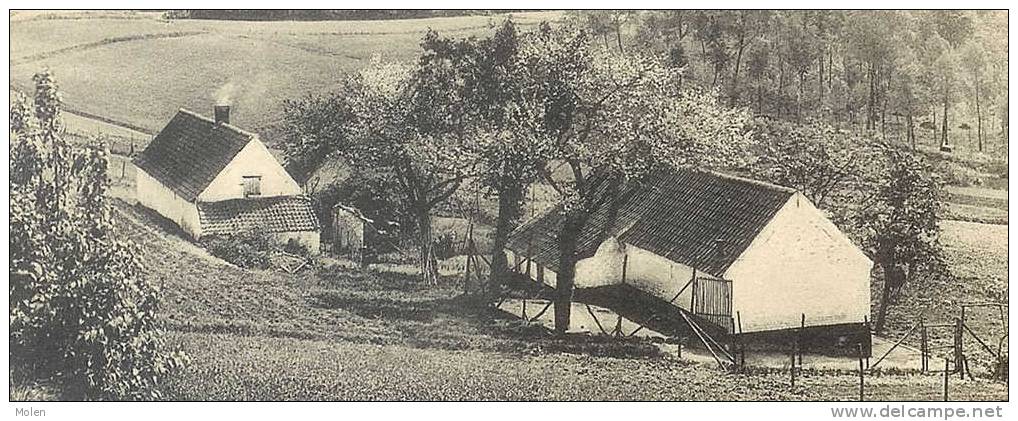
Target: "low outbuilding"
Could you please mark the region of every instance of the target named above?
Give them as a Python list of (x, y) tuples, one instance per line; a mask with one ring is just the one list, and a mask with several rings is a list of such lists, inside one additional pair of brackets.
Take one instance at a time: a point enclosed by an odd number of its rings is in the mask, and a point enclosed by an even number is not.
[[(871, 260), (800, 192), (790, 188), (718, 173), (689, 170), (678, 170), (658, 173), (624, 185), (615, 200), (606, 200), (579, 234), (575, 284), (578, 289), (625, 284), (666, 304), (677, 307), (725, 332), (745, 334), (805, 328), (836, 331), (862, 331), (870, 313), (870, 284)], [(511, 266), (520, 273), (554, 288), (559, 262), (557, 236), (563, 220), (561, 205), (522, 225), (512, 234), (506, 252)]]

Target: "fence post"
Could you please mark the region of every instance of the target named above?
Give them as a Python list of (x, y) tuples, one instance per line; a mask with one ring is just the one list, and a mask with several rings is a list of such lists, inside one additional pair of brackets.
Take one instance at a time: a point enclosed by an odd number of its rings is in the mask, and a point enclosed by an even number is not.
[(805, 326), (805, 315), (803, 312), (801, 315), (801, 323), (799, 331), (797, 340), (798, 356), (798, 363), (800, 367), (802, 366), (803, 352), (804, 344), (803, 337)]
[(865, 359), (865, 363), (866, 369), (870, 369), (870, 360), (872, 352), (872, 332), (868, 315), (864, 315), (864, 330), (867, 350)]
[(944, 362), (944, 369), (943, 394), (945, 402), (949, 401), (949, 393), (948, 395), (949, 387), (949, 358), (945, 357)]
[(928, 345), (927, 341), (928, 337), (927, 329), (924, 322), (924, 318), (920, 318), (921, 340), (921, 372), (925, 373), (929, 370), (928, 363)]
[(963, 348), (963, 330), (962, 319), (959, 317), (955, 319), (954, 353), (955, 365), (955, 371), (959, 373), (960, 378), (964, 378)]
[(741, 316), (740, 312), (736, 310), (736, 316), (738, 331), (738, 340), (740, 365), (740, 369), (745, 369), (745, 346), (744, 339), (742, 335), (743, 331), (742, 332)]
[(860, 342), (858, 345), (858, 363), (859, 385), (859, 400), (860, 402), (864, 401), (864, 375), (863, 358), (864, 353), (863, 350), (863, 346)]

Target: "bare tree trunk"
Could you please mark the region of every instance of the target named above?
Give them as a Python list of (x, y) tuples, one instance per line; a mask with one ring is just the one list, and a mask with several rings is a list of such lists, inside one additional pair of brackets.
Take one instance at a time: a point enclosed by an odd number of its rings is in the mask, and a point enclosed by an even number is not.
[(916, 140), (914, 130), (914, 122), (913, 113), (911, 109), (909, 109), (906, 119), (906, 126), (907, 124), (906, 132), (906, 141), (910, 144), (912, 149), (916, 151), (917, 147)]
[(981, 104), (979, 87), (978, 78), (975, 87), (977, 123), (977, 133), (978, 151), (983, 153), (982, 127)]
[(577, 249), (579, 236), (600, 203), (609, 206), (605, 231), (598, 234), (602, 242), (607, 238), (616, 221), (620, 205), (617, 198), (622, 180), (618, 177), (610, 177), (606, 180), (600, 180), (606, 188), (602, 190), (597, 186), (587, 186), (582, 205), (567, 212), (562, 226), (558, 236), (559, 246), (559, 268), (556, 279), (555, 304), (555, 333), (560, 335), (567, 332), (570, 324), (571, 308), (575, 282), (575, 266), (579, 258)]
[(619, 24), (615, 27), (617, 46), (620, 53), (624, 53), (623, 48), (621, 37), (621, 24)]
[(903, 272), (892, 264), (887, 265), (884, 269), (884, 284), (882, 290), (882, 295), (878, 309), (874, 325), (874, 329), (877, 334), (883, 332), (887, 318), (887, 312), (892, 298), (893, 286), (902, 284), (902, 280)]
[(833, 51), (831, 51), (828, 55), (828, 79), (827, 86), (828, 84), (828, 89), (831, 89), (833, 85), (832, 86), (833, 80)]
[(947, 145), (949, 140), (948, 135), (949, 128), (948, 124), (948, 98), (945, 93), (943, 104), (943, 113), (942, 130), (941, 145)]
[(734, 106), (737, 102), (739, 96), (738, 87), (741, 64), (742, 59), (746, 45), (745, 40), (745, 28), (742, 28), (742, 32), (740, 34), (739, 44), (734, 70), (731, 92), (731, 104)]
[(434, 244), (432, 222), (430, 213), (425, 209), (416, 209), (417, 214), (418, 248), (419, 246), (418, 262), (421, 272), (423, 282), (428, 285), (437, 285), (439, 277), (437, 266), (437, 260), (434, 249)]
[(818, 94), (819, 92), (818, 100), (819, 104), (818, 105), (821, 109), (823, 108), (824, 90), (824, 54), (822, 51), (818, 60)]
[(509, 237), (517, 222), (520, 212), (521, 200), (523, 196), (522, 189), (507, 188), (499, 193), (499, 208), (492, 248), (492, 261), (488, 293), (497, 291), (508, 267), (505, 250)]
[(868, 71), (869, 83), (869, 93), (868, 108), (866, 120), (866, 130), (873, 130), (875, 127), (874, 116), (875, 118), (875, 66), (870, 62)]
[(565, 219), (558, 236), (559, 255), (558, 268), (556, 279), (554, 310), (554, 329), (556, 334), (563, 335), (569, 330), (571, 318), (571, 306), (573, 298), (575, 279), (575, 266), (578, 259), (576, 254), (579, 234), (589, 218), (588, 214), (584, 210), (574, 209), (567, 213)]

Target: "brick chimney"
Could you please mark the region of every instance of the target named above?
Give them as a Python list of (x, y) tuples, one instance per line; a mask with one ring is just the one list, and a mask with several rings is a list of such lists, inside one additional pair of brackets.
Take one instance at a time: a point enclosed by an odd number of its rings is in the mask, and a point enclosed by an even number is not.
[(214, 119), (216, 124), (230, 124), (230, 105), (214, 105)]

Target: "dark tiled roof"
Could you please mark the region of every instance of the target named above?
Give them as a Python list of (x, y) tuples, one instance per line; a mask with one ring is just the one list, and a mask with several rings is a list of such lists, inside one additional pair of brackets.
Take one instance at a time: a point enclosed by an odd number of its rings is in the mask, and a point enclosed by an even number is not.
[[(789, 188), (715, 173), (690, 170), (674, 170), (653, 174), (640, 181), (631, 182), (622, 187), (615, 201), (606, 203), (596, 210), (579, 235), (577, 251), (580, 259), (592, 256), (603, 238), (616, 235), (621, 241), (647, 250), (671, 260), (720, 277), (739, 256), (795, 191)], [(557, 234), (564, 219), (560, 206), (522, 226), (513, 233), (508, 248), (521, 255), (531, 254), (535, 261), (554, 270), (558, 267)], [(723, 244), (724, 252), (718, 252), (718, 239)], [(611, 218), (614, 204), (617, 216)]]
[(134, 161), (135, 165), (188, 201), (193, 201), (214, 179), (254, 136), (229, 124), (217, 124), (212, 120), (182, 108)]
[(198, 202), (197, 206), (203, 235), (227, 234), (250, 230), (256, 230), (269, 233), (311, 231), (316, 231), (321, 228), (309, 198), (302, 196), (280, 196), (278, 197), (250, 198), (235, 199), (213, 202)]

